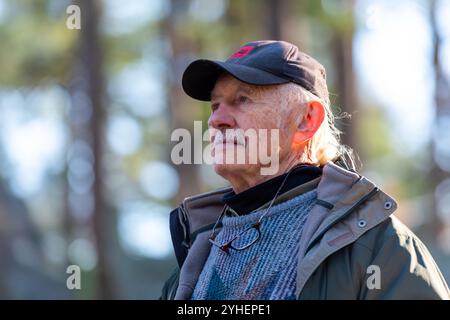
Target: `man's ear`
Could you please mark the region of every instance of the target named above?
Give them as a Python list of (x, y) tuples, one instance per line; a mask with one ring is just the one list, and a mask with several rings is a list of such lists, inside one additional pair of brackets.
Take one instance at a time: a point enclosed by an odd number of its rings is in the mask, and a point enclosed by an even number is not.
[(300, 123), (298, 125), (298, 129), (294, 136), (293, 144), (298, 145), (304, 144), (306, 141), (310, 140), (320, 127), (324, 120), (325, 116), (325, 110), (323, 105), (318, 101), (312, 101), (307, 103), (306, 110), (304, 116), (300, 119)]

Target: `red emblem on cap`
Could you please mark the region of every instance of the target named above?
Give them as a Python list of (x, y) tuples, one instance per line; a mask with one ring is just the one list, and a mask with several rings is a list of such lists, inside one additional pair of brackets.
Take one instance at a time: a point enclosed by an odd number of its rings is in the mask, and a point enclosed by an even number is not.
[(254, 47), (255, 46), (245, 46), (241, 48), (235, 53), (231, 56), (230, 55), (229, 59), (234, 58), (241, 58), (247, 55)]

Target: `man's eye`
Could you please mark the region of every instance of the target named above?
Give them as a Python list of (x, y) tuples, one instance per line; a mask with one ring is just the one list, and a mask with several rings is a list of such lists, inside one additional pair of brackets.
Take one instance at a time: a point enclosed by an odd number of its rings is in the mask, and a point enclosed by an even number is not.
[(218, 109), (219, 105), (219, 103), (212, 103), (211, 106), (211, 110), (214, 111)]
[(237, 102), (241, 104), (242, 103), (247, 103), (249, 100), (249, 98), (245, 96), (240, 96), (237, 98)]

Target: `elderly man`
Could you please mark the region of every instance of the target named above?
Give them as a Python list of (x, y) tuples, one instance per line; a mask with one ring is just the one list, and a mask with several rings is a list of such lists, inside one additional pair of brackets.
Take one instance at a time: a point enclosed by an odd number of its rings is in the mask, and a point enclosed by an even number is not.
[[(279, 41), (256, 41), (244, 45), (225, 61), (197, 60), (190, 64), (183, 75), (183, 88), (188, 95), (201, 101), (211, 101), (211, 113), (208, 123), (210, 129), (215, 172), (229, 181), (231, 187), (187, 198), (170, 216), (171, 235), (179, 267), (166, 283), (161, 299), (439, 299), (450, 299), (449, 289), (430, 253), (421, 241), (392, 214), (396, 208), (396, 202), (369, 180), (356, 172), (348, 159), (349, 150), (339, 144), (339, 132), (335, 127), (329, 101), (324, 67), (290, 43)], [(249, 129), (256, 133), (258, 152), (254, 148), (255, 144), (246, 133)], [(271, 152), (271, 163), (262, 160), (261, 151)], [(238, 162), (234, 155), (240, 151), (243, 155)], [(276, 169), (264, 171), (269, 166)]]

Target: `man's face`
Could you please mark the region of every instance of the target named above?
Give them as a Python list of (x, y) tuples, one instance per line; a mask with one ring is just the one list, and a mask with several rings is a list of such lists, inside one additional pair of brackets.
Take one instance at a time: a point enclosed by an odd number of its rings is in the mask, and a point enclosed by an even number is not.
[[(255, 86), (244, 83), (229, 75), (224, 75), (218, 79), (212, 92), (211, 99), (211, 113), (208, 123), (211, 132), (212, 154), (215, 161), (215, 171), (224, 177), (245, 173), (261, 174), (261, 168), (270, 166), (278, 171), (279, 166), (296, 152), (291, 146), (301, 115), (302, 107), (289, 105), (287, 97), (280, 85), (268, 86)], [(225, 135), (226, 130), (230, 133), (230, 129), (239, 133), (235, 139), (233, 135)], [(237, 154), (245, 154), (245, 159), (239, 160)], [(276, 174), (279, 172), (269, 172), (268, 175)], [(217, 132), (219, 131), (223, 133), (222, 137)], [(256, 142), (253, 133), (256, 133)]]

